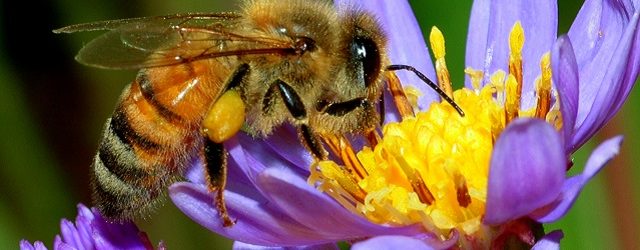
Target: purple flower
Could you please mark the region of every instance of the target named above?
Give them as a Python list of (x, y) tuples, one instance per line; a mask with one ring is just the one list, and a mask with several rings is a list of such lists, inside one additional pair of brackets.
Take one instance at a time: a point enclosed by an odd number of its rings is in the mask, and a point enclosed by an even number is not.
[[(502, 48), (507, 48), (509, 31), (514, 22), (521, 20), (527, 41), (522, 53), (525, 59), (524, 90), (533, 90), (534, 79), (540, 74), (538, 59), (545, 53), (551, 50), (554, 75), (554, 82), (559, 93), (564, 122), (563, 133), (568, 151), (573, 152), (582, 145), (610, 120), (624, 102), (637, 78), (640, 61), (638, 22), (639, 1), (587, 0), (581, 8), (568, 33), (557, 39), (557, 8), (556, 1), (499, 1), (479, 0), (474, 2), (471, 15), (466, 52), (466, 65), (483, 71), (485, 80), (498, 69), (507, 70), (508, 66), (509, 51)], [(523, 95), (523, 103), (533, 103), (532, 96)], [(471, 82), (467, 79), (466, 86), (471, 88)]]
[[(535, 1), (476, 0), (472, 9), (467, 46), (468, 81), (465, 88), (451, 93), (467, 115), (462, 117), (418, 81), (405, 75), (399, 75), (404, 85), (418, 89), (422, 94), (416, 105), (421, 112), (398, 123), (388, 123), (384, 129), (384, 139), (374, 148), (365, 148), (356, 154), (368, 176), (356, 177), (343, 170), (354, 165), (339, 166), (331, 161), (314, 163), (306, 150), (298, 145), (295, 130), (285, 125), (261, 143), (245, 135), (239, 135), (224, 143), (229, 150), (229, 184), (225, 194), (230, 215), (238, 220), (235, 226), (224, 228), (214, 205), (213, 195), (207, 191), (201, 168), (195, 166), (188, 175), (190, 182), (176, 183), (170, 187), (170, 195), (176, 205), (192, 219), (210, 230), (235, 240), (237, 248), (279, 247), (312, 248), (336, 248), (336, 242), (348, 241), (354, 249), (385, 248), (438, 249), (454, 247), (477, 248), (504, 246), (516, 239), (526, 246), (538, 249), (558, 248), (562, 231), (540, 234), (540, 224), (555, 221), (564, 216), (583, 187), (619, 150), (623, 137), (615, 137), (604, 142), (594, 150), (580, 175), (566, 177), (569, 156), (606, 123), (621, 106), (637, 78), (640, 54), (638, 33), (639, 1), (586, 1), (568, 34), (556, 37), (557, 7), (555, 1)], [(439, 30), (433, 29), (430, 38), (436, 62), (435, 71), (407, 1), (364, 1), (360, 5), (378, 16), (389, 36), (390, 58), (393, 63), (414, 65), (432, 79), (447, 79), (448, 72), (444, 58), (444, 40)], [(387, 103), (387, 121), (399, 121), (392, 104)]]
[[(99, 249), (154, 249), (145, 233), (140, 231), (133, 222), (114, 223), (108, 222), (100, 215), (96, 209), (90, 209), (79, 203), (78, 208), (78, 214), (75, 223), (62, 218), (61, 225), (61, 234), (57, 235), (54, 240), (53, 249)], [(42, 242), (37, 241), (33, 244), (26, 240), (20, 241), (20, 249), (25, 250), (40, 250), (47, 249)], [(161, 242), (159, 249), (164, 249)]]

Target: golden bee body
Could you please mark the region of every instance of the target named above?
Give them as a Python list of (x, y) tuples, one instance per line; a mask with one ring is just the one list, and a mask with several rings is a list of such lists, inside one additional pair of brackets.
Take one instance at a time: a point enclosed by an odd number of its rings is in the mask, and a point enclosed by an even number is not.
[(95, 204), (106, 217), (118, 220), (134, 218), (150, 209), (167, 185), (175, 181), (196, 157), (204, 163), (211, 191), (218, 191), (216, 202), (226, 226), (234, 224), (226, 213), (222, 193), (226, 179), (226, 152), (221, 142), (211, 140), (203, 131), (217, 126), (203, 126), (203, 120), (220, 96), (230, 90), (238, 91), (246, 108), (245, 127), (247, 132), (255, 136), (268, 136), (274, 128), (284, 123), (290, 123), (297, 127), (301, 142), (315, 158), (324, 159), (328, 155), (317, 137), (326, 134), (364, 133), (375, 129), (381, 120), (376, 105), (381, 98), (385, 68), (388, 63), (385, 37), (372, 15), (353, 8), (338, 12), (329, 2), (305, 0), (252, 0), (243, 2), (241, 13), (189, 14), (118, 20), (75, 25), (55, 30), (59, 33), (98, 30), (109, 30), (85, 46), (76, 57), (81, 63), (102, 68), (141, 68), (135, 81), (125, 89), (111, 118), (106, 123), (103, 138), (93, 164), (93, 183)]
[[(157, 196), (162, 193), (165, 186), (176, 179), (176, 173), (180, 173), (198, 152), (197, 148), (202, 146), (202, 136), (199, 130), (201, 120), (210, 105), (223, 89), (221, 86), (224, 82), (224, 66), (214, 60), (202, 60), (178, 65), (144, 69), (140, 71), (136, 80), (122, 92), (121, 99), (112, 116), (106, 122), (102, 140), (92, 166), (94, 175), (92, 182), (94, 193), (94, 202), (105, 217), (117, 219), (131, 218), (152, 208)], [(212, 73), (212, 66), (217, 67), (217, 71)]]

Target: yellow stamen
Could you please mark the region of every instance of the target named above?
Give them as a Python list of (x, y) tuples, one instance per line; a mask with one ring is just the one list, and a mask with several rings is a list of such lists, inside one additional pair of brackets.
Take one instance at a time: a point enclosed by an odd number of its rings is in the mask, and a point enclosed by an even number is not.
[(407, 99), (413, 108), (416, 110), (418, 109), (418, 100), (421, 95), (422, 97), (422, 95), (421, 91), (413, 86), (407, 86), (403, 88), (404, 90), (405, 96), (406, 94)]
[(336, 181), (338, 185), (344, 189), (358, 201), (363, 202), (366, 195), (362, 189), (358, 186), (357, 181), (353, 178), (353, 175), (348, 172), (344, 169), (332, 162), (326, 161), (322, 161), (318, 163), (318, 167), (322, 173), (325, 177)]
[(513, 27), (510, 34), (509, 39), (510, 54), (509, 59), (509, 74), (514, 76), (517, 84), (515, 94), (515, 103), (518, 108), (520, 107), (523, 80), (523, 76), (522, 69), (523, 71), (522, 58), (522, 51), (524, 44), (525, 38), (524, 31), (520, 22), (518, 21)]
[(448, 71), (445, 58), (445, 45), (444, 38), (442, 32), (438, 28), (434, 26), (431, 31), (430, 36), (430, 42), (435, 59), (435, 63), (436, 73), (438, 78), (438, 82), (440, 87), (450, 98), (453, 94), (449, 71)]
[(403, 157), (394, 157), (398, 165), (403, 171), (410, 183), (413, 190), (417, 195), (421, 202), (425, 204), (430, 205), (435, 201), (433, 195), (427, 187), (421, 175), (415, 169), (411, 167)]
[(415, 118), (411, 117), (405, 118), (402, 123), (389, 123), (383, 129), (383, 140), (373, 149), (366, 147), (356, 155), (367, 175), (362, 179), (347, 166), (343, 168), (331, 161), (319, 162), (317, 171), (313, 169), (313, 182), (327, 190), (345, 190), (341, 191), (326, 192), (331, 196), (340, 195), (337, 199), (348, 197), (346, 204), (354, 204), (359, 212), (374, 222), (402, 225), (421, 223), (426, 227), (441, 231), (445, 238), (449, 229), (458, 228), (462, 231), (475, 232), (481, 225), (480, 221), (484, 210), (489, 161), (493, 140), (493, 117), (504, 116), (502, 105), (496, 103), (490, 91), (475, 91), (463, 89), (454, 92), (457, 102), (464, 110), (473, 114), (461, 118), (446, 102), (431, 105), (428, 111), (419, 113)]
[(348, 171), (353, 174), (356, 180), (359, 181), (363, 179), (368, 174), (365, 169), (357, 158), (349, 141), (345, 137), (341, 135), (336, 135), (328, 134), (326, 135), (322, 135), (321, 137), (333, 152), (336, 155), (341, 159), (347, 168), (347, 172)]
[(505, 89), (506, 94), (505, 107), (505, 119), (507, 123), (511, 122), (513, 120), (518, 117), (519, 109), (519, 100), (517, 94), (517, 88), (518, 84), (515, 77), (513, 75), (509, 74), (507, 78)]
[(560, 98), (558, 94), (554, 90), (554, 94), (556, 101), (553, 105), (550, 110), (547, 114), (545, 119), (548, 123), (552, 125), (559, 131), (562, 127), (563, 122), (562, 118), (562, 114), (560, 110)]
[(409, 117), (414, 116), (414, 112), (413, 107), (409, 101), (407, 97), (401, 84), (399, 79), (395, 73), (391, 71), (387, 71), (386, 74), (387, 83), (389, 90), (393, 96), (395, 106), (396, 106), (401, 117)]
[(499, 102), (504, 102), (505, 100), (504, 92), (505, 90), (505, 83), (504, 83), (506, 76), (506, 72), (502, 71), (503, 70), (499, 70), (497, 71), (491, 75), (489, 85), (491, 88), (487, 89), (492, 91), (492, 93), (496, 93), (496, 97)]
[(473, 88), (475, 89), (473, 90), (480, 90), (481, 85), (484, 75), (483, 71), (479, 70), (474, 70), (474, 69), (470, 67), (466, 67), (464, 71), (469, 77)]
[(540, 80), (536, 83), (537, 101), (536, 112), (535, 117), (542, 119), (546, 119), (546, 115), (549, 113), (551, 104), (551, 94), (552, 78), (550, 57), (550, 53), (545, 53), (542, 57), (540, 65), (542, 74)]

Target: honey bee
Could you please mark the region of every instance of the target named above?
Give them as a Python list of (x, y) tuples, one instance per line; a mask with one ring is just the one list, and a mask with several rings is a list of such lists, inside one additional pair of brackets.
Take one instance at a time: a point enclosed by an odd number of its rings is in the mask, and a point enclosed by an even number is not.
[[(305, 0), (248, 0), (243, 2), (240, 13), (184, 14), (105, 21), (74, 25), (55, 30), (55, 33), (108, 30), (81, 48), (76, 58), (81, 63), (95, 67), (117, 69), (136, 68), (140, 70), (135, 80), (125, 88), (112, 116), (106, 122), (101, 143), (92, 165), (93, 175), (92, 182), (94, 203), (106, 218), (117, 220), (131, 219), (147, 213), (167, 186), (178, 179), (193, 160), (198, 159), (204, 163), (209, 190), (216, 193), (215, 203), (225, 226), (234, 225), (234, 220), (227, 214), (223, 194), (226, 182), (226, 151), (222, 143), (242, 129), (258, 138), (268, 136), (275, 127), (287, 122), (297, 127), (301, 143), (315, 159), (326, 159), (328, 154), (318, 137), (325, 134), (366, 133), (375, 130), (382, 118), (377, 107), (381, 100), (386, 73), (399, 69), (416, 70), (406, 65), (389, 65), (385, 36), (372, 14), (353, 8), (339, 13), (329, 2)], [(446, 100), (455, 105), (438, 87), (424, 77)]]

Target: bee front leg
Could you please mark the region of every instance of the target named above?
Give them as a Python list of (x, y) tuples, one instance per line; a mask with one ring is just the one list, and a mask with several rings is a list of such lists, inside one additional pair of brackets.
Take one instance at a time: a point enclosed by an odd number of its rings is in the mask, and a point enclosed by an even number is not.
[(223, 221), (224, 228), (234, 225), (235, 221), (231, 219), (228, 213), (225, 201), (224, 200), (223, 192), (225, 189), (227, 177), (227, 152), (222, 143), (217, 143), (210, 140), (209, 138), (205, 137), (205, 141), (203, 149), (204, 163), (205, 167), (207, 184), (210, 192), (216, 192), (215, 203), (220, 216)]
[[(334, 103), (328, 102), (319, 108), (319, 111), (333, 116), (344, 116), (351, 113), (358, 108), (361, 108), (366, 110), (373, 109), (372, 105), (367, 99), (363, 98), (355, 98), (350, 100), (342, 102), (336, 102)], [(370, 146), (375, 147), (380, 140), (379, 136), (376, 131), (375, 124), (371, 124), (371, 127), (364, 128), (364, 134)], [(379, 109), (384, 110), (383, 105)], [(384, 100), (381, 96), (381, 103)], [(383, 116), (384, 114), (379, 115)]]
[(320, 110), (320, 111), (328, 114), (334, 116), (343, 116), (351, 112), (357, 108), (366, 108), (370, 106), (370, 103), (364, 98), (355, 98), (344, 102), (329, 103)]
[(298, 133), (302, 143), (312, 154), (316, 159), (322, 160), (327, 159), (328, 154), (312, 130), (308, 125), (307, 112), (305, 107), (300, 97), (292, 87), (286, 83), (280, 80), (276, 80), (272, 85), (271, 88), (277, 90), (283, 100), (285, 105), (293, 118), (297, 120), (298, 126)]

